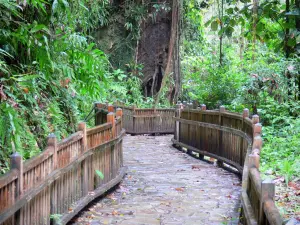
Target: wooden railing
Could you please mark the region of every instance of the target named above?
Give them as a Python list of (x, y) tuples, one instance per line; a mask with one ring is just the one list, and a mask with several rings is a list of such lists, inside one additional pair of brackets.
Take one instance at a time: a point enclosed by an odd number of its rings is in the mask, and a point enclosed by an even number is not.
[(174, 134), (174, 123), (173, 118), (175, 114), (175, 109), (156, 109), (152, 108), (148, 109), (139, 109), (134, 106), (130, 107), (114, 104), (114, 105), (95, 103), (96, 117), (96, 125), (98, 121), (102, 121), (106, 113), (118, 108), (123, 110), (123, 126), (128, 134), (153, 134), (157, 133), (162, 134)]
[[(235, 167), (242, 176), (242, 202), (241, 223), (248, 225), (263, 224), (282, 225), (282, 220), (273, 200), (275, 193), (275, 187), (273, 182), (269, 180), (262, 181), (259, 170), (259, 155), (262, 147), (261, 128), (259, 117), (255, 114), (250, 120), (248, 109), (244, 110), (243, 115), (228, 112), (221, 106), (219, 111), (206, 110), (206, 106), (201, 104), (201, 108), (193, 109), (191, 104), (185, 109), (181, 103), (177, 105), (176, 109), (138, 109), (131, 107), (96, 103), (95, 108), (95, 119), (96, 127), (87, 130), (85, 123), (80, 123), (77, 132), (58, 143), (54, 135), (48, 136), (48, 144), (44, 152), (29, 160), (23, 162), (20, 155), (16, 153), (11, 156), (11, 170), (7, 173), (0, 177), (0, 224), (50, 224), (51, 219), (56, 224), (65, 224), (91, 201), (121, 181), (125, 173), (123, 165), (122, 138), (125, 132), (122, 127), (126, 128), (128, 133), (134, 134), (159, 133), (174, 133), (173, 144), (179, 148), (185, 147), (190, 154), (198, 153), (198, 158), (203, 159), (205, 155), (215, 158), (220, 166), (224, 163)], [(97, 175), (99, 171), (103, 173), (104, 177)]]
[(262, 147), (261, 128), (262, 128), (257, 115), (252, 116), (252, 121), (249, 117), (249, 111), (245, 108), (243, 115), (227, 112), (224, 107), (220, 107), (220, 110), (216, 111), (206, 110), (206, 105), (201, 105), (201, 107), (193, 110), (192, 107), (184, 108), (183, 104), (178, 104), (176, 110), (174, 138), (172, 140), (176, 148), (186, 148), (189, 154), (198, 153), (199, 158), (203, 159), (204, 155), (217, 159), (218, 166), (224, 163), (234, 166), (242, 176), (242, 203), (241, 222), (245, 225), (253, 225), (257, 224), (262, 225), (282, 225), (283, 222), (278, 210), (275, 205), (274, 199), (275, 191), (275, 184), (270, 180), (262, 181), (259, 170), (259, 155)]
[[(14, 153), (11, 157), (11, 170), (7, 173), (0, 177), (0, 224), (19, 224), (24, 225), (47, 224), (65, 224), (90, 202), (120, 182), (125, 173), (126, 168), (123, 167), (122, 144), (122, 139), (125, 132), (122, 128), (122, 111), (118, 110), (116, 119), (114, 113), (108, 113), (102, 121), (106, 123), (87, 130), (85, 123), (80, 123), (78, 127), (78, 131), (67, 138), (57, 143), (55, 135), (51, 134), (48, 138), (48, 143), (46, 149), (37, 156), (29, 160), (23, 162), (21, 157), (18, 153)], [(97, 175), (97, 172), (103, 173), (104, 177)]]

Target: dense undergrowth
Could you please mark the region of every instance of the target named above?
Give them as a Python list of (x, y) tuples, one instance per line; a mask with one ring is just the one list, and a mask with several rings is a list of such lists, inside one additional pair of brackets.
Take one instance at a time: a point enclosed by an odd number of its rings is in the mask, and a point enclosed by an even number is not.
[[(249, 108), (251, 114), (258, 114), (263, 127), (263, 137), (264, 143), (261, 155), (261, 165), (260, 169), (263, 173), (264, 177), (268, 176), (274, 179), (280, 191), (276, 198), (284, 217), (299, 217), (300, 213), (299, 207), (300, 169), (300, 94), (299, 22), (299, 6), (297, 2), (290, 5), (290, 8), (278, 1), (260, 1), (257, 13), (251, 1), (224, 1), (220, 0), (211, 5), (212, 1), (190, 1), (185, 6), (184, 21), (186, 29), (184, 34), (182, 62), (182, 68), (184, 76), (183, 95), (183, 100), (196, 100), (207, 105), (209, 109), (216, 109), (221, 105), (225, 105), (228, 110), (242, 113), (243, 108)], [(286, 187), (281, 190), (280, 186)], [(193, 22), (197, 19), (197, 23)]]
[[(25, 1), (21, 3), (11, 0), (0, 0), (0, 121), (0, 173), (7, 171), (9, 167), (9, 157), (13, 151), (19, 152), (26, 160), (44, 149), (47, 135), (54, 132), (60, 140), (76, 130), (78, 122), (84, 119), (86, 115), (92, 108), (94, 101), (123, 101), (129, 104), (143, 105), (152, 104), (152, 99), (145, 100), (141, 93), (139, 74), (142, 66), (131, 63), (132, 58), (127, 58), (127, 64), (122, 67), (127, 68), (127, 72), (114, 67), (110, 62), (110, 56), (99, 49), (92, 34), (97, 30), (113, 22), (112, 14), (118, 14), (118, 9), (108, 1), (73, 1), (57, 0), (51, 1), (41, 0)], [(133, 33), (129, 29), (127, 37), (132, 38)], [(132, 17), (128, 15), (125, 22), (132, 21)]]

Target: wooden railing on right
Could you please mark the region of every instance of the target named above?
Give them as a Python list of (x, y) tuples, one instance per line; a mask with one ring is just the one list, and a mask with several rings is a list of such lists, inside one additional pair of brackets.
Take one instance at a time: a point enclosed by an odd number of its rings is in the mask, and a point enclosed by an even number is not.
[(227, 112), (222, 105), (219, 111), (206, 110), (206, 106), (202, 104), (200, 108), (194, 109), (190, 107), (186, 108), (181, 104), (177, 104), (175, 122), (175, 131), (173, 141), (175, 147), (179, 148), (183, 147), (187, 149), (189, 154), (198, 153), (199, 158), (203, 159), (204, 155), (217, 159), (218, 166), (225, 163), (235, 167), (242, 176), (242, 210), (240, 220), (244, 225), (282, 225), (283, 221), (276, 206), (274, 201), (275, 189), (274, 183), (270, 180), (262, 181), (259, 170), (259, 166), (260, 152), (262, 147), (261, 128), (262, 128), (257, 115), (252, 116), (252, 121), (249, 117), (249, 110), (245, 109), (242, 115), (234, 113)]

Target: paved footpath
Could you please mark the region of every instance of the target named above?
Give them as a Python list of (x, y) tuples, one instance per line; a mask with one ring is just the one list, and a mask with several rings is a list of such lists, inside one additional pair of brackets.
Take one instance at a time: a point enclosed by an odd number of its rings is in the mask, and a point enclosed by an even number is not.
[(128, 173), (122, 182), (116, 190), (105, 197), (92, 204), (75, 219), (73, 220), (73, 224), (89, 224), (93, 225), (108, 224), (137, 225), (148, 225), (152, 224), (167, 225), (197, 225), (206, 224), (210, 225), (219, 224), (238, 224), (237, 219), (239, 215), (239, 199), (241, 188), (241, 182), (237, 176), (225, 170), (203, 161), (194, 158), (172, 147), (171, 142), (172, 135), (165, 136), (126, 136), (124, 140), (124, 163), (128, 168)]

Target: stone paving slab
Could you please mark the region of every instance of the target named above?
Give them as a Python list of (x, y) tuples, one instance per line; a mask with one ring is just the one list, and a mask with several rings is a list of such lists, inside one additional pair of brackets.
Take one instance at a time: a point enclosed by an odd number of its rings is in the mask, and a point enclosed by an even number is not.
[(197, 225), (206, 224), (210, 225), (225, 224), (238, 224), (237, 219), (239, 215), (239, 209), (240, 203), (239, 198), (241, 190), (241, 181), (236, 175), (206, 162), (196, 159), (172, 147), (171, 142), (172, 135), (164, 136), (126, 136), (123, 143), (124, 153), (124, 163), (128, 168), (128, 173), (116, 190), (92, 205), (80, 214), (78, 218), (74, 219), (71, 224), (89, 224), (93, 225), (108, 224), (135, 225), (180, 225), (184, 224), (189, 225)]

